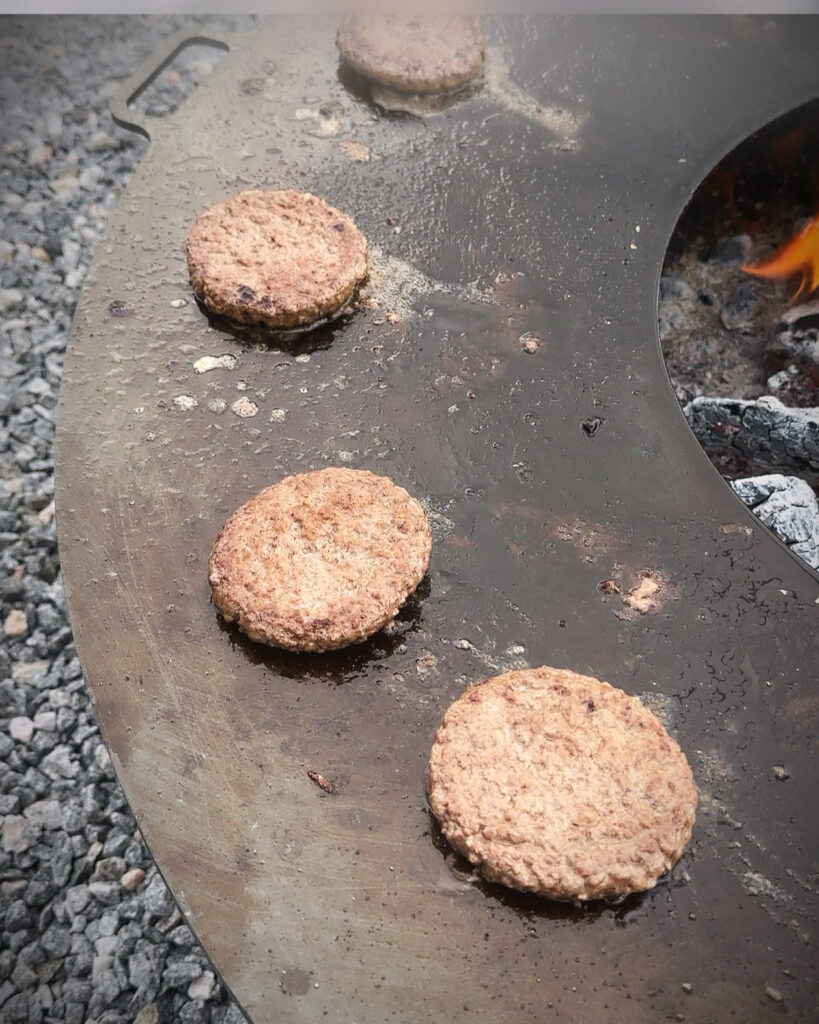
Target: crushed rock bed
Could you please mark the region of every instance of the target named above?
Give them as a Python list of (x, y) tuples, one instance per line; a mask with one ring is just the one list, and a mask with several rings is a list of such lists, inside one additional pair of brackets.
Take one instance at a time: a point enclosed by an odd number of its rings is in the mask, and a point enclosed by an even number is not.
[[(178, 911), (141, 838), (102, 744), (67, 622), (54, 523), (53, 486), (54, 419), (67, 331), (104, 220), (145, 151), (146, 142), (115, 127), (106, 108), (119, 82), (182, 25), (211, 25), (218, 30), (246, 27), (250, 19), (5, 17), (0, 35), (0, 526), (0, 804), (0, 1020), (5, 1024), (242, 1024), (245, 1018), (226, 992)], [(194, 81), (206, 71), (197, 55), (150, 98), (155, 114), (174, 107), (179, 80)]]

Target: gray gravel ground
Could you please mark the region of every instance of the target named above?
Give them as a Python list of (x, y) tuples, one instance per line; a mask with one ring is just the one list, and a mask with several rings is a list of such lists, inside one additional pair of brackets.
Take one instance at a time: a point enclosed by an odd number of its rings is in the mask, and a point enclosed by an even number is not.
[[(0, 1022), (35, 1024), (162, 1024), (239, 1024), (244, 1021), (179, 914), (139, 834), (102, 744), (67, 622), (56, 541), (53, 498), (53, 449), (55, 412), (67, 332), (91, 257), (107, 216), (147, 147), (146, 141), (116, 128), (106, 110), (118, 83), (155, 50), (165, 36), (186, 24), (209, 25), (222, 30), (247, 27), (249, 18), (4, 17), (0, 19), (0, 623), (4, 632), (0, 669)], [(175, 104), (175, 91), (207, 71), (200, 54), (190, 54), (180, 75), (166, 75), (162, 89), (142, 102), (156, 113)]]

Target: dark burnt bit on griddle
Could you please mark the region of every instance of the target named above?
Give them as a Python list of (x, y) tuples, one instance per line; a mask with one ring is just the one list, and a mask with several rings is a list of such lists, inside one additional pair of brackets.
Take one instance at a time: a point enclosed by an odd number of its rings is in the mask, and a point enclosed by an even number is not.
[(252, 78), (241, 81), (240, 85), (240, 90), (243, 95), (250, 96), (254, 96), (258, 95), (263, 91), (265, 84), (265, 78)]
[(131, 317), (134, 312), (133, 308), (126, 302), (122, 300), (114, 300), (109, 303), (107, 308), (109, 315), (118, 318)]
[(598, 583), (598, 590), (604, 593), (618, 594), (621, 592), (619, 587), (613, 579), (606, 579)]
[(597, 416), (593, 416), (583, 420), (581, 424), (582, 429), (587, 436), (592, 437), (597, 433), (605, 421), (604, 418)]
[(326, 793), (332, 795), (337, 793), (336, 787), (332, 780), (328, 779), (320, 773), (313, 770), (308, 770), (307, 773), (308, 777), (321, 789)]

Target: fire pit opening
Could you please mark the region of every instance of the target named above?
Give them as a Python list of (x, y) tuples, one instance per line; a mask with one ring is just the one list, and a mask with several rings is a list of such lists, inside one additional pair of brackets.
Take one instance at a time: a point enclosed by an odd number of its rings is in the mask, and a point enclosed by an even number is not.
[(679, 219), (669, 245), (660, 282), (658, 313), (660, 340), (669, 375), (687, 419), (712, 461), (735, 491), (792, 550), (814, 568), (819, 568), (819, 283), (819, 101), (814, 101), (771, 123), (730, 152), (706, 177)]

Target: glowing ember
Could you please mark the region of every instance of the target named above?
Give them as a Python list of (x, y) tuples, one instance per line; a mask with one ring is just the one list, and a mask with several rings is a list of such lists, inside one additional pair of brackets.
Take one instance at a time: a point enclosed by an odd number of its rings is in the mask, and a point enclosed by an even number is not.
[(768, 260), (756, 265), (742, 267), (743, 271), (758, 277), (781, 279), (801, 274), (801, 282), (799, 288), (793, 297), (792, 302), (803, 293), (809, 294), (819, 286), (819, 215), (816, 215), (799, 234), (784, 245)]

